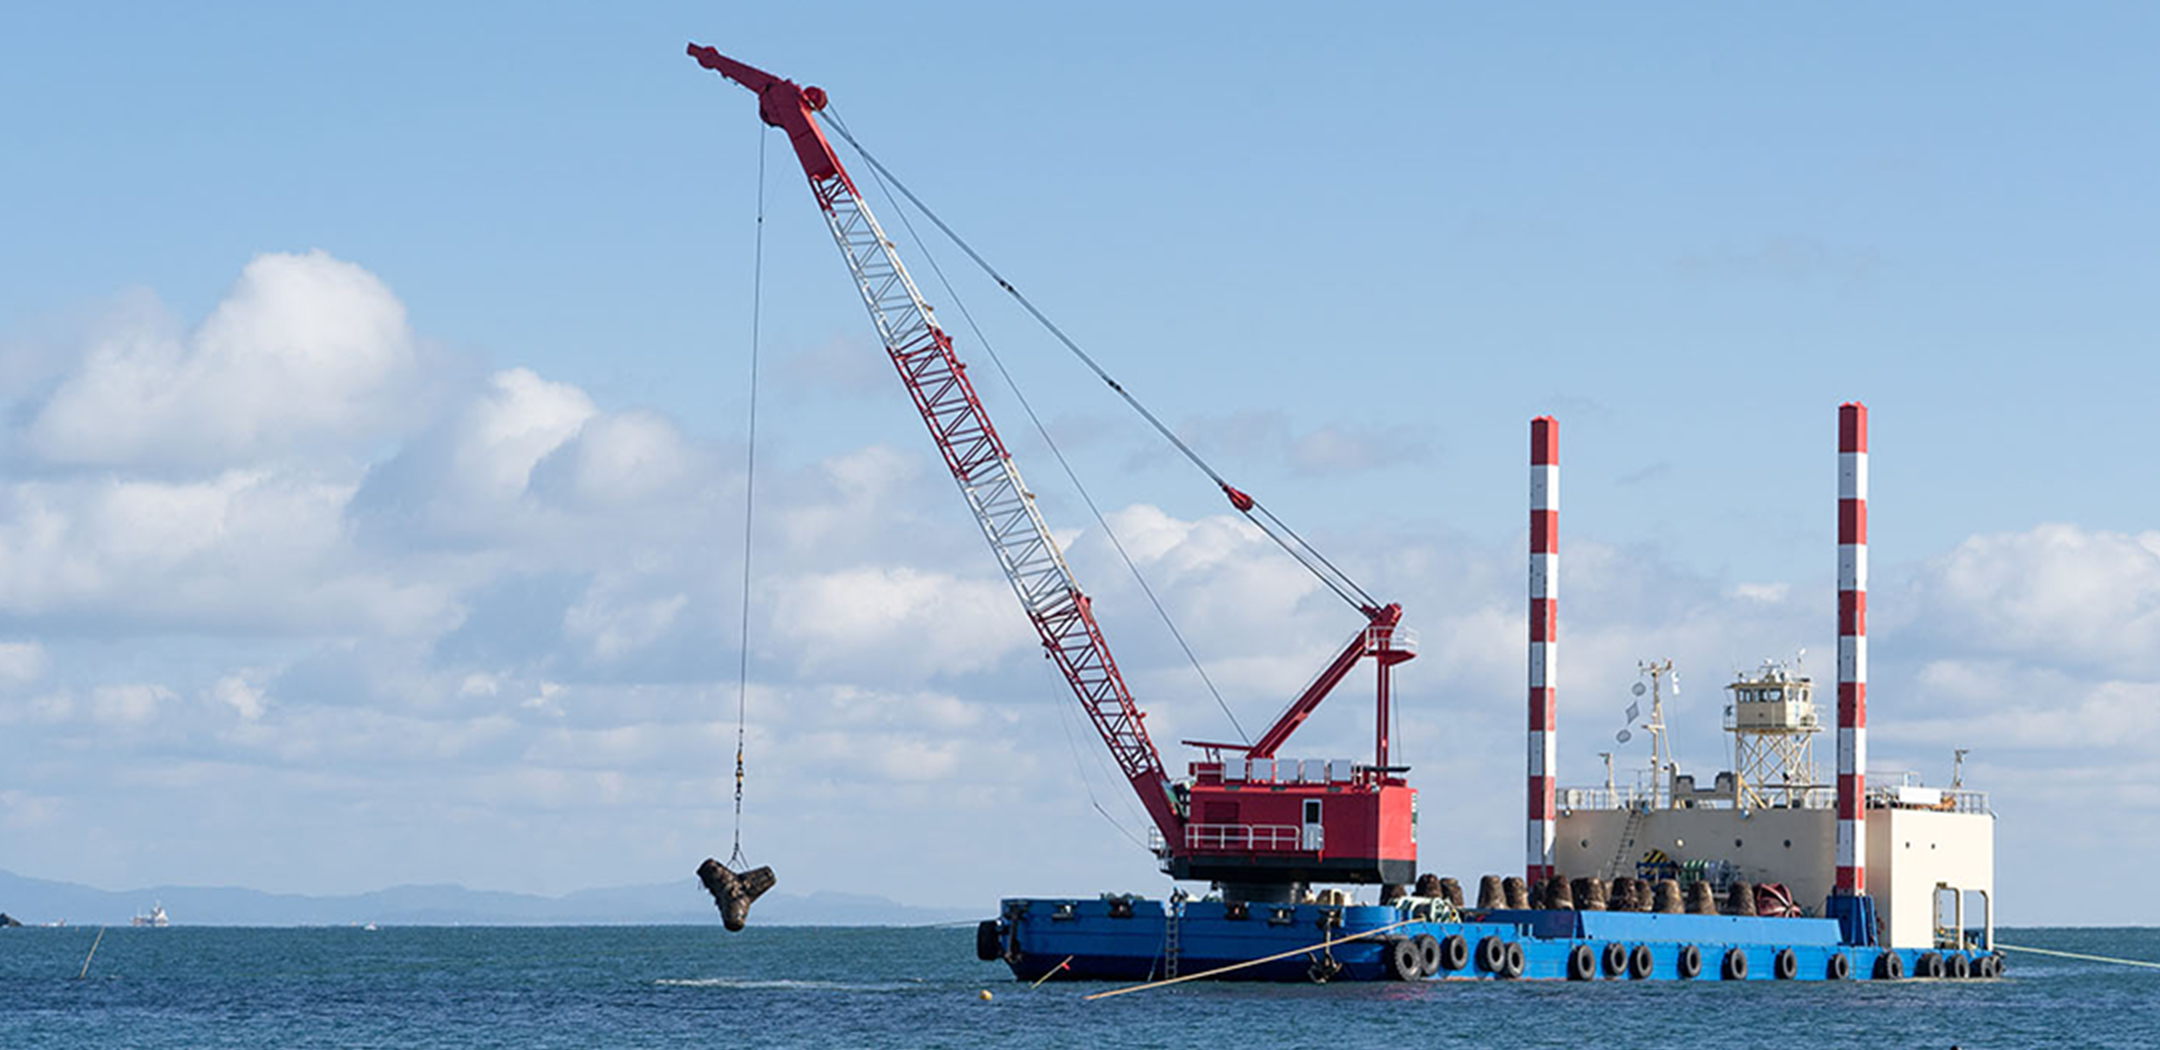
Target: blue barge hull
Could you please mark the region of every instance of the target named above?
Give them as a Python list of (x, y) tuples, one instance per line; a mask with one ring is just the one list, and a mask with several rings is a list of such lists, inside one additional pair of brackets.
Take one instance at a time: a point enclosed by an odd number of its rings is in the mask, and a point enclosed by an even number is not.
[(1561, 910), (1499, 910), (1462, 913), (1456, 921), (1408, 921), (1395, 907), (1251, 904), (1242, 909), (1216, 901), (1186, 901), (1167, 906), (1160, 900), (1013, 899), (1002, 901), (1001, 919), (985, 924), (977, 947), (986, 958), (1002, 958), (1019, 980), (1033, 981), (1055, 971), (1076, 979), (1142, 981), (1194, 974), (1292, 952), (1286, 957), (1224, 973), (1222, 981), (1404, 980), (1390, 964), (1396, 941), (1422, 934), (1442, 943), (1461, 937), (1446, 964), (1417, 975), (1423, 979), (1867, 980), (1928, 976), (1996, 976), (2003, 970), (2000, 956), (1985, 950), (1892, 949), (1845, 943), (1837, 920)]

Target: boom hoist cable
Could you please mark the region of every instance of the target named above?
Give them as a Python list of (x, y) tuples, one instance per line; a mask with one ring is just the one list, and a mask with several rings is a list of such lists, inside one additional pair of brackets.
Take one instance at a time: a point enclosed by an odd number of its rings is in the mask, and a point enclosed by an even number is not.
[(1243, 514), (1335, 594), (1367, 616), (1374, 617), (1383, 605), (1254, 497), (1236, 487), (1095, 360), (918, 197), (856, 139), (836, 113), (829, 113), (831, 125), (867, 163), (874, 174), (901, 194), (1061, 344), (1221, 489), (1233, 507)]
[(708, 857), (696, 872), (722, 914), (726, 929), (737, 932), (746, 926), (748, 909), (755, 900), (778, 882), (769, 865), (750, 869), (742, 851), (742, 817), (745, 782), (746, 718), (751, 598), (759, 362), (761, 338), (762, 267), (767, 137), (763, 125), (758, 128), (759, 147), (754, 246), (744, 512), (737, 726), (734, 777), (734, 820), (732, 853), (726, 865)]
[[(1018, 403), (1134, 579), (1239, 737), (1247, 742), (1251, 740), (1166, 607), (1140, 569), (1059, 446), (989, 340), (908, 217), (907, 211), (895, 205), (894, 210), (927, 262)], [(891, 204), (894, 198), (888, 186), (891, 177), (872, 161), (872, 176)], [(829, 116), (844, 136), (848, 134), (835, 107), (828, 107)], [(860, 151), (852, 136), (846, 139)]]

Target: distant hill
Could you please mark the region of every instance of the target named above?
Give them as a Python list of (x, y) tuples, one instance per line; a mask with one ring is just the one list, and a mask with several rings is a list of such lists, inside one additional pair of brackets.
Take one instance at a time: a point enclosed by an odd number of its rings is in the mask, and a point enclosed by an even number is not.
[[(175, 924), (255, 926), (343, 925), (368, 922), (410, 925), (611, 925), (718, 923), (718, 914), (693, 876), (671, 883), (586, 890), (558, 897), (499, 891), (477, 891), (454, 885), (409, 885), (353, 895), (321, 896), (269, 893), (244, 888), (159, 886), (118, 892), (0, 872), (0, 911), (31, 924), (64, 920), (72, 925), (122, 925), (160, 901)], [(920, 925), (980, 918), (974, 911), (911, 907), (877, 896), (820, 892), (797, 896), (776, 890), (756, 903), (751, 919), (759, 925)]]

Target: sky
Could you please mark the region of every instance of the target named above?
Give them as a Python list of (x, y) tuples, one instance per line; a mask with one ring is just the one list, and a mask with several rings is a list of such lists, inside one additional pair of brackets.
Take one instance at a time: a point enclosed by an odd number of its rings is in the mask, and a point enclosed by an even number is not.
[[(1560, 781), (1598, 782), (1640, 660), (1675, 659), (1686, 685), (1670, 712), (1684, 769), (1723, 768), (1717, 685), (1772, 656), (1833, 673), (1836, 405), (1871, 406), (1871, 773), (1947, 783), (1953, 747), (1996, 810), (2000, 917), (2006, 923), (2160, 923), (2160, 903), (2061, 892), (2067, 873), (2146, 869), (2160, 854), (2160, 495), (2140, 454), (2160, 440), (2160, 207), (2153, 8), (1876, 5), (769, 5), (382, 5), (46, 5), (14, 14), (0, 46), (0, 869), (115, 888), (164, 883), (346, 893), (420, 881), (545, 892), (668, 880), (729, 849), (743, 578), (749, 574), (744, 850), (792, 891), (845, 890), (990, 912), (999, 895), (1162, 891), (1134, 804), (1035, 644), (879, 349), (785, 145), (757, 122), (752, 97), (682, 55), (690, 40), (825, 90), (859, 139), (1176, 431), (1419, 629), (1423, 651), (1398, 673), (1402, 751), (1424, 796), (1423, 866), (1462, 878), (1520, 867), (1528, 420), (1555, 414), (1563, 442)], [(1061, 449), (1245, 727), (1262, 726), (1361, 622), (1236, 517), (1209, 484), (943, 241), (917, 242), (886, 197), (870, 198), (933, 303), (966, 305), (1044, 426), (988, 366), (973, 374), (1096, 607), (1173, 768), (1229, 724), (1049, 453)], [(1369, 698), (1346, 689), (1290, 747), (1331, 758), (1370, 750)], [(759, 298), (756, 510), (743, 557), (754, 282)], [(987, 355), (947, 306), (965, 360)]]

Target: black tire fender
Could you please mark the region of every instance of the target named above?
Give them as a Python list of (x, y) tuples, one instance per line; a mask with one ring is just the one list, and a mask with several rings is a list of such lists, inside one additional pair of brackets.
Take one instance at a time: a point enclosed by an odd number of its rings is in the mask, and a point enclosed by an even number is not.
[(1799, 966), (1797, 955), (1791, 948), (1783, 948), (1778, 951), (1774, 957), (1773, 964), (1773, 973), (1775, 978), (1779, 980), (1791, 980), (1797, 977)]
[(1950, 956), (1948, 960), (1948, 976), (1954, 979), (1966, 979), (1973, 976), (1971, 958), (1961, 953)]
[(1432, 977), (1440, 971), (1442, 960), (1442, 949), (1437, 938), (1428, 933), (1420, 933), (1411, 938), (1418, 951), (1420, 977)]
[(1480, 940), (1477, 951), (1477, 960), (1479, 968), (1487, 972), (1496, 973), (1500, 972), (1505, 964), (1507, 956), (1507, 943), (1497, 936), (1488, 936)]
[(1750, 963), (1748, 957), (1743, 949), (1735, 947), (1726, 951), (1721, 966), (1721, 977), (1726, 980), (1746, 980), (1750, 970)]
[(1003, 954), (1004, 949), (998, 920), (985, 920), (978, 924), (976, 935), (976, 949), (979, 961), (997, 961)]
[(1924, 952), (1916, 958), (1912, 973), (1916, 978), (1934, 979), (1943, 977), (1945, 972), (1943, 956), (1934, 952)]
[(1633, 979), (1645, 979), (1651, 976), (1654, 968), (1654, 956), (1651, 948), (1647, 944), (1635, 946), (1631, 955), (1629, 974)]
[(1450, 971), (1459, 971), (1468, 966), (1470, 961), (1470, 949), (1466, 938), (1458, 934), (1453, 934), (1441, 940), (1439, 945), (1440, 955), (1439, 960), (1441, 968)]
[(1625, 945), (1618, 942), (1608, 942), (1603, 951), (1603, 971), (1606, 977), (1619, 977), (1627, 972), (1629, 954)]
[(1700, 949), (1694, 945), (1690, 944), (1680, 947), (1677, 959), (1677, 971), (1680, 979), (1693, 979), (1701, 973), (1702, 957)]
[(1526, 969), (1526, 951), (1519, 942), (1508, 942), (1505, 951), (1505, 959), (1501, 973), (1506, 978), (1513, 979), (1522, 977)]
[(1842, 981), (1850, 978), (1852, 971), (1852, 963), (1849, 956), (1840, 952), (1831, 955), (1826, 963), (1825, 976), (1828, 981)]
[(1874, 978), (1880, 980), (1901, 980), (1905, 973), (1902, 958), (1893, 951), (1885, 950), (1878, 955), (1874, 971)]
[(1410, 937), (1389, 938), (1385, 948), (1388, 974), (1392, 979), (1400, 981), (1413, 981), (1422, 977), (1419, 948)]
[(1587, 944), (1575, 944), (1568, 954), (1566, 976), (1570, 981), (1585, 981), (1594, 979), (1597, 975), (1598, 965), (1597, 952)]

